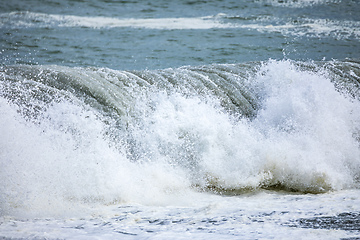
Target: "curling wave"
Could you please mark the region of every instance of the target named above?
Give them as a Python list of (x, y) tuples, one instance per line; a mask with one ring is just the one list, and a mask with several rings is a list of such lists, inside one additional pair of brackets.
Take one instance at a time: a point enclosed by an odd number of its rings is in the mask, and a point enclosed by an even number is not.
[(145, 204), (168, 204), (186, 193), (207, 191), (223, 194), (237, 194), (247, 190), (266, 188), (315, 193), (357, 187), (359, 183), (360, 165), (359, 131), (360, 115), (359, 91), (360, 63), (355, 61), (341, 62), (337, 61), (313, 63), (269, 60), (270, 61), (239, 64), (214, 65), (146, 71), (119, 71), (103, 68), (73, 68), (58, 66), (3, 66), (0, 70), (0, 105), (1, 137), (0, 179), (3, 183), (0, 187), (0, 211), (2, 215), (27, 210), (43, 210), (45, 205), (54, 212), (54, 207), (66, 202), (111, 204), (121, 202), (137, 202)]

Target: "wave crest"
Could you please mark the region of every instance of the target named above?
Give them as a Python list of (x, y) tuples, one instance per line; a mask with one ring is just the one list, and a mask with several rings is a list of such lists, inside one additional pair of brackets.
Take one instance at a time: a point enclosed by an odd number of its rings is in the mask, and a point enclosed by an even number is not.
[(335, 62), (309, 63), (271, 60), (266, 62), (228, 65), (217, 65), (148, 71), (116, 71), (108, 69), (80, 68), (69, 68), (57, 66), (22, 66), (2, 67), (1, 72), (1, 144), (2, 148), (0, 178), (3, 183), (1, 187), (1, 211), (8, 214), (20, 209), (41, 209), (45, 203), (53, 206), (59, 202), (90, 204), (110, 204), (120, 202), (139, 202), (145, 204), (167, 204), (195, 191), (210, 191), (222, 194), (236, 194), (261, 188), (316, 193), (357, 187), (360, 173), (359, 125), (360, 121), (360, 104), (358, 98), (359, 64), (355, 62)]

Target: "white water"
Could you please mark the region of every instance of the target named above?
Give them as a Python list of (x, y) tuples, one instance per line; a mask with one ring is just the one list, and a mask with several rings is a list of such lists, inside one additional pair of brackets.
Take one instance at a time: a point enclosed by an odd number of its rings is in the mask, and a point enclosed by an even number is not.
[[(78, 204), (95, 203), (106, 204), (135, 202), (143, 204), (168, 205), (176, 199), (181, 202), (180, 194), (214, 187), (218, 191), (235, 191), (245, 189), (256, 189), (263, 186), (280, 185), (287, 189), (308, 192), (319, 192), (354, 188), (358, 183), (354, 182), (359, 173), (359, 144), (353, 136), (358, 133), (360, 117), (359, 102), (340, 94), (329, 80), (329, 76), (325, 74), (302, 71), (287, 61), (271, 61), (262, 67), (254, 77), (253, 84), (261, 94), (261, 108), (253, 121), (232, 116), (222, 110), (218, 101), (212, 98), (186, 97), (179, 93), (152, 92), (140, 97), (134, 107), (137, 121), (129, 122), (125, 133), (104, 124), (105, 116), (96, 110), (76, 101), (65, 100), (49, 105), (37, 124), (25, 121), (17, 112), (18, 107), (8, 104), (3, 98), (1, 104), (1, 140), (2, 156), (1, 167), (2, 195), (1, 208), (3, 213), (21, 215), (29, 211), (38, 214), (49, 211), (63, 213), (63, 208), (53, 208), (60, 203), (69, 202), (77, 208)], [(121, 138), (113, 138), (105, 132), (109, 132)], [(126, 135), (131, 136), (130, 143), (124, 139)]]
[(295, 8), (300, 8), (319, 5), (324, 4), (331, 3), (336, 4), (342, 1), (340, 0), (304, 0), (300, 1), (296, 0), (286, 0), (282, 1), (274, 0), (256, 0), (260, 2), (265, 2), (274, 6), (288, 7)]
[[(142, 238), (152, 236), (146, 231), (154, 231), (162, 238), (178, 236), (185, 237), (207, 238), (209, 232), (214, 231), (221, 236), (243, 237), (276, 236), (285, 238), (299, 233), (314, 237), (310, 230), (287, 227), (294, 219), (319, 215), (334, 214), (358, 210), (358, 179), (360, 171), (360, 155), (359, 144), (355, 137), (359, 135), (360, 107), (359, 102), (339, 92), (330, 80), (333, 76), (324, 70), (312, 72), (301, 70), (289, 61), (269, 61), (260, 67), (249, 81), (252, 89), (256, 89), (261, 107), (255, 118), (251, 120), (227, 113), (221, 106), (218, 99), (184, 94), (178, 89), (171, 93), (150, 88), (137, 98), (132, 108), (135, 115), (125, 128), (115, 128), (116, 123), (99, 110), (91, 107), (69, 93), (65, 99), (43, 105), (42, 113), (36, 117), (28, 116), (27, 122), (19, 112), (25, 106), (11, 104), (2, 96), (0, 103), (0, 147), (1, 151), (0, 174), (0, 206), (2, 221), (0, 228), (5, 237), (53, 237), (75, 238), (82, 236), (109, 238), (117, 236), (117, 231), (130, 233)], [(294, 190), (300, 192), (323, 193), (319, 195), (282, 193), (279, 189)], [(273, 235), (273, 227), (286, 230), (284, 235)], [(332, 237), (349, 236), (349, 232), (331, 232)], [(260, 190), (274, 185), (278, 188), (275, 192)], [(327, 236), (330, 230), (317, 230), (319, 236)], [(241, 194), (235, 197), (225, 197), (221, 193)], [(11, 86), (20, 90), (21, 81)], [(262, 228), (254, 235), (254, 225)], [(30, 78), (22, 83), (35, 84)], [(91, 78), (85, 78), (86, 83), (91, 85)], [(3, 71), (4, 86), (7, 78)], [(152, 224), (157, 221), (166, 222), (162, 224)]]
[(12, 26), (23, 27), (32, 27), (36, 26), (41, 27), (57, 26), (62, 27), (77, 27), (100, 28), (128, 27), (158, 29), (200, 29), (223, 28), (232, 28), (230, 24), (221, 23), (215, 16), (186, 18), (153, 18), (149, 19), (135, 18), (128, 18), (96, 17), (89, 17), (66, 15), (61, 15), (27, 12), (10, 12), (12, 13), (0, 14), (0, 20), (2, 16), (5, 20), (0, 24), (11, 24)]
[(325, 19), (316, 19), (306, 18), (298, 20), (295, 22), (291, 19), (271, 17), (259, 17), (251, 23), (232, 22), (228, 19), (235, 18), (240, 18), (243, 16), (233, 16), (222, 13), (212, 16), (180, 18), (153, 18), (149, 19), (143, 18), (133, 18), (95, 17), (90, 17), (67, 15), (60, 15), (31, 12), (12, 12), (8, 13), (0, 14), (0, 27), (22, 28), (37, 27), (43, 28), (52, 27), (76, 27), (100, 29), (105, 28), (109, 29), (114, 28), (127, 28), (125, 27), (165, 30), (196, 29), (238, 28), (243, 29), (253, 29), (262, 32), (270, 32), (268, 33), (278, 32), (286, 36), (309, 37), (316, 37), (331, 36), (339, 39), (360, 38), (359, 21), (340, 21)]

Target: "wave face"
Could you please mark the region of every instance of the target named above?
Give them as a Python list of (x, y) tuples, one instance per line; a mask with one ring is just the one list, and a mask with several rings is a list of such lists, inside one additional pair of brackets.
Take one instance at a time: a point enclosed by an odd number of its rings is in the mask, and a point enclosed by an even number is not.
[(18, 65), (1, 67), (0, 108), (1, 133), (0, 182), (0, 215), (28, 212), (60, 213), (74, 204), (110, 204), (122, 202), (149, 204), (164, 204), (180, 197), (185, 198), (191, 192), (207, 192), (219, 194), (240, 194), (245, 191), (266, 188), (291, 191), (320, 193), (332, 190), (355, 188), (359, 186), (360, 162), (359, 138), (360, 114), (359, 92), (360, 66), (359, 62), (322, 62), (314, 63), (270, 60), (265, 62), (254, 62), (243, 64), (212, 65), (159, 70), (133, 71), (120, 71), (103, 68), (75, 68), (56, 66), (34, 66)]

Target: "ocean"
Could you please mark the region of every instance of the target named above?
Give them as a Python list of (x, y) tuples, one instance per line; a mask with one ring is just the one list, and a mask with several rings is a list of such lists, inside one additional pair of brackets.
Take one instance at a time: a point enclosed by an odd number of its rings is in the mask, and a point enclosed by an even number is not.
[(0, 239), (360, 239), (360, 14), (360, 2), (356, 0), (176, 0), (172, 1), (158, 0), (13, 0), (0, 3)]

